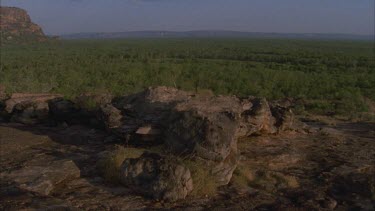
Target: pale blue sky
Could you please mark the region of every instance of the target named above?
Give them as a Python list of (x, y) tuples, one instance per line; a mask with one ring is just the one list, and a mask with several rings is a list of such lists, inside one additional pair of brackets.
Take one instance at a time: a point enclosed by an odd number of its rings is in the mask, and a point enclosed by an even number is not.
[(145, 30), (173, 30), (177, 31), (196, 30), (231, 30), (255, 32), (331, 33), (374, 34), (374, 0), (2, 0), (1, 5), (6, 6), (16, 6), (27, 10), (35, 22), (42, 26), (46, 33), (55, 35), (85, 32), (115, 32)]

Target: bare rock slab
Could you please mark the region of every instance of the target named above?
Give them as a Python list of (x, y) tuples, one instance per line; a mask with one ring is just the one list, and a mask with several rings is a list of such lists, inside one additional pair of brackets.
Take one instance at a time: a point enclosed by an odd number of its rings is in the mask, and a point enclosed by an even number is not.
[(46, 163), (39, 165), (31, 166), (27, 166), (18, 170), (13, 171), (9, 173), (2, 173), (1, 175), (2, 179), (9, 180), (17, 184), (19, 188), (25, 190), (43, 195), (49, 195), (53, 192), (57, 185), (60, 185), (80, 177), (80, 171), (73, 161), (69, 160), (58, 160), (50, 163)]

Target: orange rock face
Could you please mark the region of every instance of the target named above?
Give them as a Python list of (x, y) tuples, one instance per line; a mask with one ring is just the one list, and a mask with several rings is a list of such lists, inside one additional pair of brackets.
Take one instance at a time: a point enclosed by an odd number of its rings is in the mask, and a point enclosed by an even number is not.
[(30, 17), (26, 11), (22, 9), (14, 7), (0, 7), (0, 20), (1, 35), (4, 41), (18, 40), (20, 39), (25, 40), (32, 39), (36, 40), (41, 41), (46, 39), (46, 37), (42, 30), (40, 26), (32, 22)]

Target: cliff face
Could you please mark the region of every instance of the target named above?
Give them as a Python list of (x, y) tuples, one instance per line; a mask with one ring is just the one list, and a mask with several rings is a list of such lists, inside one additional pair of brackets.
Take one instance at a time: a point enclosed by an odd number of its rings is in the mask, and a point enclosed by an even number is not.
[(32, 41), (30, 40), (41, 41), (47, 39), (40, 26), (32, 22), (30, 17), (26, 11), (22, 9), (13, 7), (0, 7), (0, 18), (1, 38), (1, 42), (20, 41)]

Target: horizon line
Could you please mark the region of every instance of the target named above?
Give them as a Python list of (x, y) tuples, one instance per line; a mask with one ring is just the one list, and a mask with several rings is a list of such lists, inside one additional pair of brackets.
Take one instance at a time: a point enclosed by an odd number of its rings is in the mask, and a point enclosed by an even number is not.
[(45, 35), (58, 36), (68, 35), (81, 34), (92, 34), (94, 33), (99, 34), (120, 33), (144, 32), (175, 32), (179, 33), (196, 32), (234, 32), (239, 33), (268, 34), (292, 34), (309, 35), (307, 34), (316, 35), (344, 35), (365, 36), (374, 36), (375, 39), (375, 31), (374, 34), (363, 34), (347, 33), (333, 32), (335, 33), (325, 32), (272, 32), (252, 31), (232, 30), (212, 29), (214, 30), (207, 29), (185, 30), (150, 30), (144, 29), (146, 30), (137, 30), (121, 31), (117, 31), (105, 32), (101, 31), (79, 32), (66, 33), (54, 34), (47, 34)]

